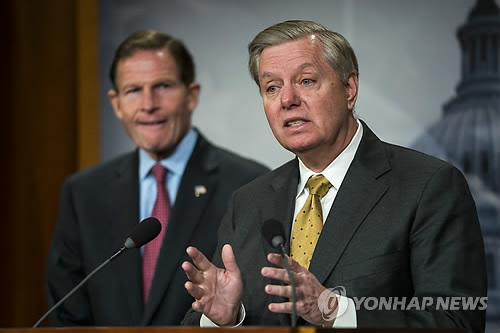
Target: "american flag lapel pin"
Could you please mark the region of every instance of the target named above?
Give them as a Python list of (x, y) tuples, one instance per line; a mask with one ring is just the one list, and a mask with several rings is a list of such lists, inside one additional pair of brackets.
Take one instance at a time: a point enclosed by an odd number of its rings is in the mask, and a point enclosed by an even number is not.
[(203, 195), (207, 193), (207, 188), (203, 185), (196, 185), (194, 188), (194, 193), (196, 197), (201, 197), (199, 196)]

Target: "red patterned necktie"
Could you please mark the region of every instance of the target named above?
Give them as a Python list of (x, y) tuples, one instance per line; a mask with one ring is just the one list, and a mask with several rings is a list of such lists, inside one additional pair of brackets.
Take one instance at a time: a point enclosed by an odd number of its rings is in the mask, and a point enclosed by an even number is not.
[(170, 203), (168, 193), (165, 186), (166, 186), (165, 178), (168, 170), (160, 164), (155, 164), (152, 169), (152, 173), (156, 180), (157, 188), (157, 197), (151, 215), (159, 220), (162, 226), (160, 234), (153, 240), (144, 246), (143, 261), (143, 279), (144, 301), (146, 304), (149, 295), (157, 261), (168, 222), (170, 211)]

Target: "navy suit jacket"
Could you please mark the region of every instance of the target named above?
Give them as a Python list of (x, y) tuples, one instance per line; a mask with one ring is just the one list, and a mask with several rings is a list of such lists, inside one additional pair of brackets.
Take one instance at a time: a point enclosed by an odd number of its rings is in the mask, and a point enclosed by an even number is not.
[[(231, 194), (238, 188), (268, 171), (264, 166), (214, 146), (200, 134), (181, 181), (175, 204), (172, 210), (159, 258), (148, 303), (144, 305), (142, 290), (142, 258), (139, 250), (129, 250), (98, 273), (79, 291), (64, 303), (51, 317), (51, 324), (61, 326), (96, 325), (101, 326), (124, 325), (178, 325), (191, 305), (192, 299), (183, 286), (187, 278), (180, 264), (188, 258), (185, 249), (191, 244), (211, 255), (216, 247), (216, 233)], [(68, 178), (62, 189), (59, 218), (54, 232), (46, 274), (48, 303), (51, 307), (96, 267), (121, 247), (129, 232), (138, 224), (139, 216), (138, 150), (88, 169)], [(195, 185), (204, 185), (207, 190), (206, 194), (195, 196), (194, 189)]]
[[(326, 288), (344, 286), (347, 297), (406, 297), (408, 303), (411, 297), (433, 297), (435, 305), (423, 310), (367, 310), (362, 307), (357, 313), (357, 327), (463, 327), (479, 331), (484, 330), (485, 311), (436, 310), (436, 296), (485, 297), (487, 288), (484, 249), (475, 205), (465, 179), (459, 170), (448, 163), (416, 151), (381, 142), (364, 122), (362, 140), (328, 215), (311, 261), (309, 269)], [(269, 312), (268, 303), (288, 301), (282, 298), (266, 295), (264, 285), (274, 282), (261, 276), (260, 269), (268, 264), (266, 254), (274, 251), (261, 235), (261, 226), (268, 218), (283, 222), (286, 236), (286, 248), (289, 252), (289, 240), (299, 177), (298, 160), (294, 159), (277, 169), (259, 178), (238, 190), (231, 199), (228, 212), (221, 223), (217, 248), (212, 262), (222, 268), (221, 247), (228, 242), (232, 245), (242, 274), (244, 289), (242, 302), (246, 310), (244, 325), (289, 325), (289, 315)], [(183, 321), (184, 325), (199, 325), (200, 314), (190, 310)], [(305, 321), (300, 317), (298, 325), (306, 325)]]

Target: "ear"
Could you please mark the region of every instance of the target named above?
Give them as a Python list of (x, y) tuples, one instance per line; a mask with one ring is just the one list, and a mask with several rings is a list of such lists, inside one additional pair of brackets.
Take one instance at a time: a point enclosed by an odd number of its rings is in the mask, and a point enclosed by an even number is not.
[(357, 99), (358, 93), (358, 76), (356, 73), (352, 72), (348, 77), (344, 85), (345, 85), (348, 109), (351, 111), (353, 110)]
[(108, 97), (111, 103), (115, 114), (118, 119), (122, 120), (123, 116), (123, 113), (120, 107), (119, 94), (116, 90), (112, 89), (108, 91)]
[(198, 104), (200, 95), (201, 85), (197, 82), (192, 82), (187, 88), (187, 103), (188, 111), (192, 113)]

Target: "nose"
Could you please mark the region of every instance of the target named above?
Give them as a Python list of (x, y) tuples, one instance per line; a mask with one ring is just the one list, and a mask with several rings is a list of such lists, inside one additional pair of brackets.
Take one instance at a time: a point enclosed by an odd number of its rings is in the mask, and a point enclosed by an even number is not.
[(154, 111), (155, 107), (155, 100), (153, 91), (149, 88), (145, 88), (143, 91), (142, 98), (142, 111), (150, 113), (150, 112)]
[(283, 109), (290, 109), (292, 108), (300, 105), (300, 98), (297, 91), (295, 86), (293, 84), (291, 85), (285, 85), (282, 87), (281, 98), (281, 104)]

